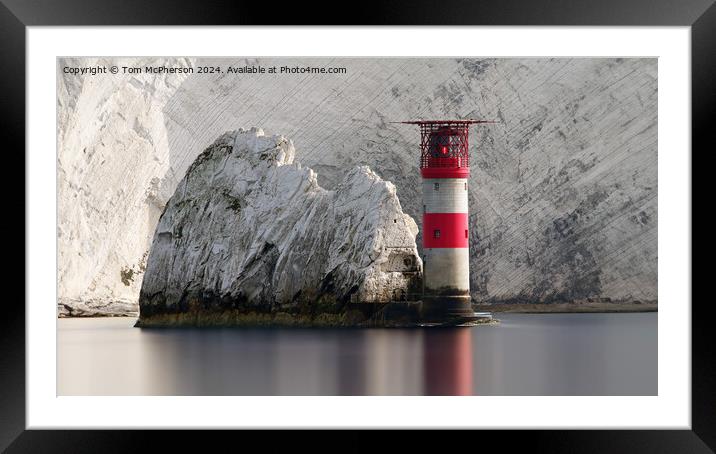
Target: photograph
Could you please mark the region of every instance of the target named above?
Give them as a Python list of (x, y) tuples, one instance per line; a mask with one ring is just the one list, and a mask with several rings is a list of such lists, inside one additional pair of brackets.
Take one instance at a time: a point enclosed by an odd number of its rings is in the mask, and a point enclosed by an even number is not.
[(658, 355), (658, 251), (659, 59), (655, 57), (503, 57), (87, 56), (69, 55), (56, 57), (57, 396), (659, 396)]
[(24, 227), (24, 304), (6, 303), (0, 331), (0, 452), (126, 453), (137, 449), (229, 451), (249, 447), (348, 451), (451, 449), (455, 445), (555, 453), (716, 453), (716, 397), (707, 300), (695, 293), (705, 267), (694, 266), (695, 189), (698, 149), (711, 148), (716, 88), (716, 0), (569, 2), (401, 2), (357, 4), (348, 12), (296, 3), (273, 7), (252, 2), (56, 0), (0, 0), (1, 105), (7, 154), (25, 163), (7, 166), (8, 177), (25, 176), (8, 194), (8, 224)]

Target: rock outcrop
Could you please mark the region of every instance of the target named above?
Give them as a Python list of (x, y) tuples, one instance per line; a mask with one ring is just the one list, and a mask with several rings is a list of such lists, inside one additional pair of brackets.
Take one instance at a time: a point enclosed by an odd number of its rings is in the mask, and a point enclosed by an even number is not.
[(333, 314), (341, 317), (348, 303), (384, 303), (408, 298), (410, 294), (419, 290), (421, 263), (415, 241), (419, 229), (411, 217), (403, 213), (393, 184), (383, 180), (366, 166), (355, 167), (332, 191), (320, 187), (314, 171), (295, 162), (293, 143), (281, 136), (266, 136), (261, 129), (241, 130), (222, 135), (191, 164), (161, 216), (152, 243), (139, 297), (141, 325), (166, 324), (169, 316), (217, 314), (232, 317), (250, 314), (280, 314), (313, 318)]

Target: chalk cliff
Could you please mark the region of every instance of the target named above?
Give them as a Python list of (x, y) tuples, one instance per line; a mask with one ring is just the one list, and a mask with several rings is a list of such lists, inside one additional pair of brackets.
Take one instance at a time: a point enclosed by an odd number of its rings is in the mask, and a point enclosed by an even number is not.
[(89, 58), (85, 59), (63, 59), (58, 62), (58, 199), (58, 314), (67, 316), (118, 315), (137, 315), (137, 299), (148, 248), (159, 216), (177, 184), (170, 167), (168, 137), (163, 109), (187, 75), (122, 74), (102, 76), (74, 76), (61, 71), (61, 66), (128, 65), (143, 65), (152, 62), (175, 67), (191, 67), (192, 61), (188, 59), (117, 59)]
[(260, 128), (225, 133), (195, 159), (161, 214), (150, 249), (139, 298), (141, 324), (145, 326), (159, 320), (166, 321), (166, 315), (209, 313), (222, 317), (233, 317), (239, 314), (300, 314), (311, 317), (341, 312), (347, 303), (373, 303), (404, 299), (419, 289), (421, 263), (415, 241), (419, 229), (411, 217), (403, 213), (393, 184), (383, 180), (366, 166), (354, 167), (332, 191), (319, 187), (315, 171), (294, 161), (295, 152), (292, 142), (281, 136), (266, 136)]

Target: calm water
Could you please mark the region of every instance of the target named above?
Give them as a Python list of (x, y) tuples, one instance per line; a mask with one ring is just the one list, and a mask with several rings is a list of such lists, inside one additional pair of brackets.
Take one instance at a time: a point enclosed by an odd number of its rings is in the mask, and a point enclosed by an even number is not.
[(502, 324), (469, 328), (431, 329), (143, 329), (132, 328), (135, 318), (58, 319), (58, 395), (419, 395), (423, 394), (458, 395), (657, 395), (657, 313), (636, 314), (496, 314)]

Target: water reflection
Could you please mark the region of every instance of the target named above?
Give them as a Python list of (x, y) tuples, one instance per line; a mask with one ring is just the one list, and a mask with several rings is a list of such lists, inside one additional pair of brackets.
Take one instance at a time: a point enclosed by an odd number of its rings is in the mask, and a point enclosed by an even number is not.
[(599, 314), (505, 315), (500, 326), (465, 328), (400, 329), (135, 329), (131, 319), (63, 319), (58, 322), (58, 395), (472, 395), (655, 395), (657, 391), (657, 314)]
[(443, 329), (426, 329), (423, 348), (424, 356), (423, 372), (424, 376), (424, 395), (473, 395), (473, 370), (471, 333), (469, 328), (445, 328)]
[(357, 329), (336, 333), (336, 340), (337, 394), (342, 395), (418, 395), (422, 394), (421, 364), (422, 330), (381, 330), (375, 329), (365, 330)]

